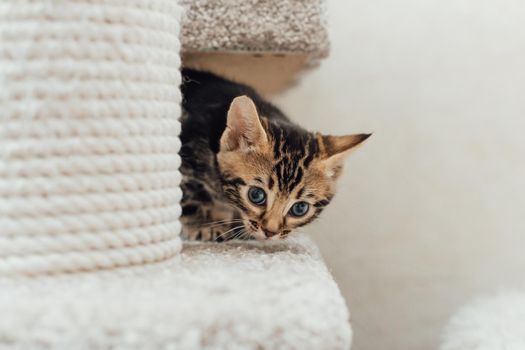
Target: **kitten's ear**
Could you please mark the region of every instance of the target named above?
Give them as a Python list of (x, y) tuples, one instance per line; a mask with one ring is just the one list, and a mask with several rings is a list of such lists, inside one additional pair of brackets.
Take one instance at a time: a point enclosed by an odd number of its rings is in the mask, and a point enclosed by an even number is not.
[(352, 135), (339, 136), (325, 135), (319, 135), (320, 139), (321, 149), (326, 167), (327, 175), (334, 178), (338, 177), (341, 171), (345, 159), (357, 146), (361, 144), (373, 134), (354, 134)]
[(248, 96), (239, 96), (234, 98), (230, 106), (227, 116), (227, 123), (226, 128), (221, 137), (220, 144), (221, 151), (232, 151), (238, 149), (248, 149), (260, 146), (267, 142), (267, 135), (261, 123), (254, 103)]

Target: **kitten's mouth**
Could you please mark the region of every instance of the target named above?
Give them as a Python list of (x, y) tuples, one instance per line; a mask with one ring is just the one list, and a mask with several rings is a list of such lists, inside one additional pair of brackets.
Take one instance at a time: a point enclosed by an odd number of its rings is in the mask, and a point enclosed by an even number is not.
[(245, 222), (246, 231), (250, 234), (251, 237), (257, 240), (261, 241), (274, 240), (278, 240), (286, 238), (291, 231), (289, 230), (284, 230), (278, 233), (266, 233), (264, 229), (263, 229), (255, 222), (249, 219), (248, 222)]
[(264, 233), (260, 231), (255, 231), (257, 232), (252, 232), (251, 235), (253, 238), (259, 241), (264, 241), (269, 239), (264, 235)]

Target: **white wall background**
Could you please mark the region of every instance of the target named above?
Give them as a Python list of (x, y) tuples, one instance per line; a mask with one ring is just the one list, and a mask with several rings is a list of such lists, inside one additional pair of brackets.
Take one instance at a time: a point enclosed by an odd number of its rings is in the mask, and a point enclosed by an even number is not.
[(318, 70), (305, 77), (299, 86), (274, 100), (292, 117), (312, 130), (336, 133), (375, 131), (374, 137), (350, 159), (337, 197), (322, 219), (307, 229), (318, 242), (350, 306), (355, 334), (355, 350), (423, 350), (436, 348), (441, 330), (450, 314), (473, 295), (494, 292), (501, 288), (516, 288), (525, 285), (525, 1), (518, 0), (331, 0), (329, 10), (333, 49), (331, 55)]

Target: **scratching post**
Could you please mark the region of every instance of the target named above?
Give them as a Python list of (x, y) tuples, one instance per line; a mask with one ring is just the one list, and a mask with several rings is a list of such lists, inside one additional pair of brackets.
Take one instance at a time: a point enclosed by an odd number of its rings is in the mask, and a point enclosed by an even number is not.
[(171, 0), (104, 0), (87, 2), (42, 0), (38, 1), (5, 0), (0, 6), (0, 276), (37, 275), (137, 266), (169, 260), (181, 250), (179, 221), (181, 192), (178, 186), (180, 158), (177, 154), (180, 144), (178, 137), (180, 111), (179, 7)]

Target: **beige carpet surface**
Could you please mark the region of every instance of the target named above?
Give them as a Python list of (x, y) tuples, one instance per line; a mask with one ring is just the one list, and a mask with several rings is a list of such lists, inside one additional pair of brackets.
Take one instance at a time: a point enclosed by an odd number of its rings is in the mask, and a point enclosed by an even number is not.
[(75, 274), (28, 279), (0, 279), (0, 350), (24, 349), (95, 349), (150, 350), (169, 349), (200, 350), (235, 349), (348, 350), (352, 335), (349, 323), (349, 315), (339, 290), (313, 242), (305, 236), (296, 235), (285, 241), (267, 242), (187, 243), (179, 257), (161, 265), (128, 270), (124, 269), (102, 273)]
[(325, 19), (325, 0), (306, 0), (302, 1), (292, 0), (281, 1), (271, 0), (181, 0), (182, 5), (186, 8), (186, 14), (182, 29), (182, 39), (183, 51), (189, 52), (196, 51), (219, 51), (223, 52), (234, 51), (262, 52), (267, 53), (308, 53), (312, 61), (327, 56), (329, 45)]

